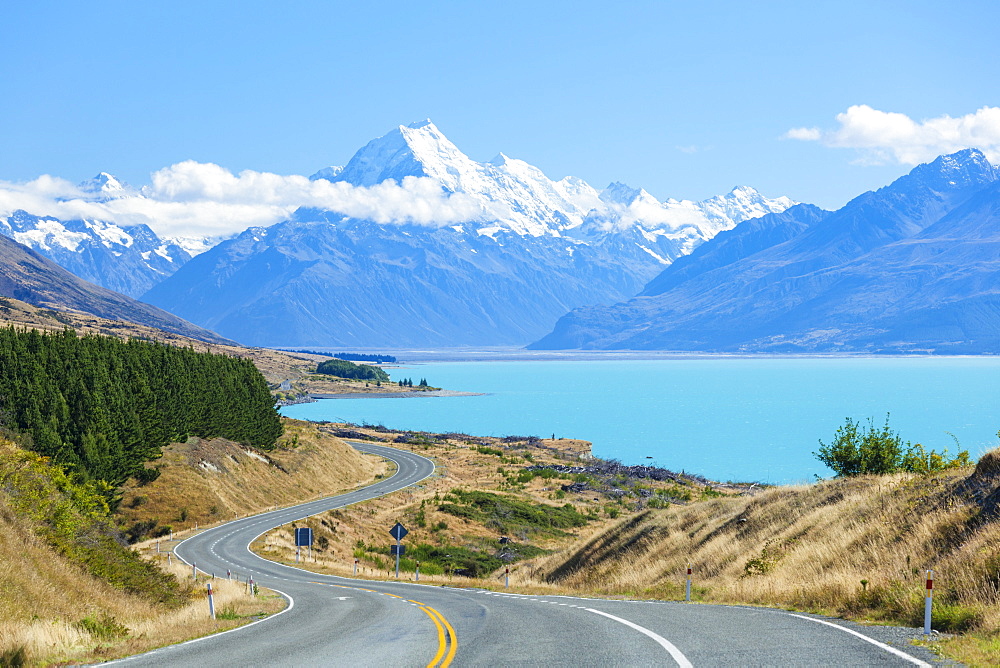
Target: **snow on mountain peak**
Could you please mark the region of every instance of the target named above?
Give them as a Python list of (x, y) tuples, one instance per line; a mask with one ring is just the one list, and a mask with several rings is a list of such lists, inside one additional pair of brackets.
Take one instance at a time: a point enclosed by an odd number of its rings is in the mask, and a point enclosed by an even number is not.
[(344, 168), (343, 166), (330, 166), (319, 170), (309, 176), (309, 181), (326, 180), (333, 180), (343, 172)]
[(646, 229), (663, 228), (674, 230), (685, 229), (685, 235), (698, 228), (697, 237), (707, 238), (746, 219), (783, 210), (795, 203), (785, 197), (769, 201), (752, 188), (744, 186), (735, 188), (729, 193), (700, 203), (672, 200), (662, 203), (646, 191), (615, 182), (600, 192), (581, 179), (569, 176), (557, 181), (550, 180), (538, 167), (500, 152), (488, 162), (477, 162), (468, 157), (428, 119), (398, 127), (360, 149), (340, 172), (319, 177), (369, 188), (390, 179), (400, 182), (407, 177), (428, 177), (447, 192), (469, 196), (480, 205), (483, 233), (492, 236), (501, 228), (523, 236), (560, 235), (591, 221), (591, 229), (623, 229), (637, 223)]
[(101, 172), (93, 178), (84, 181), (78, 184), (78, 188), (82, 191), (104, 201), (126, 197), (132, 197), (138, 194), (137, 190), (107, 172)]

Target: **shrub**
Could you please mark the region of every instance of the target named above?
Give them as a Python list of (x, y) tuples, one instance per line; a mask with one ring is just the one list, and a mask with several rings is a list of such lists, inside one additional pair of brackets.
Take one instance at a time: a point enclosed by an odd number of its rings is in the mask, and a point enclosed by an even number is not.
[(969, 464), (969, 453), (961, 450), (954, 458), (949, 458), (947, 448), (941, 454), (933, 450), (927, 451), (919, 444), (904, 443), (898, 434), (890, 429), (888, 414), (885, 423), (881, 428), (875, 427), (873, 419), (869, 418), (867, 426), (856, 423), (850, 417), (846, 418), (845, 424), (837, 429), (829, 446), (821, 441), (819, 451), (812, 453), (840, 477), (868, 474), (885, 474), (901, 471), (928, 473)]
[(94, 638), (100, 640), (113, 640), (126, 637), (130, 634), (128, 628), (121, 624), (112, 616), (106, 613), (99, 618), (93, 615), (89, 615), (80, 620), (77, 624), (80, 628), (86, 631)]

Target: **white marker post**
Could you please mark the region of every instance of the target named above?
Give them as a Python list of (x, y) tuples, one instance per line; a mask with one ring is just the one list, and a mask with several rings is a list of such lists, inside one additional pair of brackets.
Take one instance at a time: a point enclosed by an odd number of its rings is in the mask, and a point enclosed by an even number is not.
[(231, 580), (232, 578), (231, 570), (229, 569), (227, 569), (227, 580)]
[(168, 566), (172, 565), (171, 564), (171, 553), (168, 552), (167, 554), (167, 558)]
[(160, 551), (160, 542), (158, 539), (156, 542), (156, 551), (159, 555)]
[(196, 563), (192, 563), (192, 575), (193, 579), (197, 579), (197, 568)]
[(687, 572), (685, 600), (686, 602), (690, 602), (691, 598), (691, 585), (692, 569), (690, 563), (687, 566)]
[(419, 578), (420, 572), (419, 567), (420, 569), (420, 562), (418, 561), (416, 562), (415, 575), (415, 581), (419, 583)]
[(210, 582), (207, 585), (208, 600), (210, 615), (212, 619), (216, 618), (212, 585)]
[(353, 574), (355, 576), (357, 575), (359, 559), (355, 557), (354, 561)]
[(509, 566), (505, 568), (505, 589), (509, 588)]
[(932, 604), (933, 598), (933, 570), (927, 570), (926, 591), (925, 599), (924, 622), (924, 635), (931, 635)]

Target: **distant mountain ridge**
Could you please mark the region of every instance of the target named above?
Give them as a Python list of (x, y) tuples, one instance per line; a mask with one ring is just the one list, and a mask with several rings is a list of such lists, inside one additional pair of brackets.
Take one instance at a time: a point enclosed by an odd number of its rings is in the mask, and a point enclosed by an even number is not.
[(827, 213), (802, 205), (743, 224), (714, 238), (668, 267), (635, 298), (615, 305), (577, 309), (561, 318), (552, 332), (529, 347), (539, 349), (563, 348), (726, 351), (825, 352), (829, 351), (973, 353), (1000, 352), (1000, 174), (980, 152), (970, 148), (919, 166), (887, 187), (860, 195), (838, 211)]
[(13, 214), (0, 218), (0, 233), (35, 250), (80, 277), (126, 295), (137, 297), (149, 290), (154, 284), (172, 274), (192, 256), (175, 243), (162, 240), (146, 225), (121, 226), (94, 219), (60, 220), (50, 216), (36, 216), (18, 209)]

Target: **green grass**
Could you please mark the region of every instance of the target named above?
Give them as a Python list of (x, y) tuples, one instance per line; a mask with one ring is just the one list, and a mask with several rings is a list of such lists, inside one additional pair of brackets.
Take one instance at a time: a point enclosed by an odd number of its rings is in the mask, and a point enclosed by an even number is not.
[(566, 535), (564, 530), (584, 526), (589, 522), (589, 516), (580, 513), (570, 504), (559, 506), (528, 502), (513, 497), (500, 495), (488, 492), (453, 490), (439, 507), (439, 511), (472, 521), (494, 529), (503, 534), (510, 534), (519, 531), (554, 536)]

